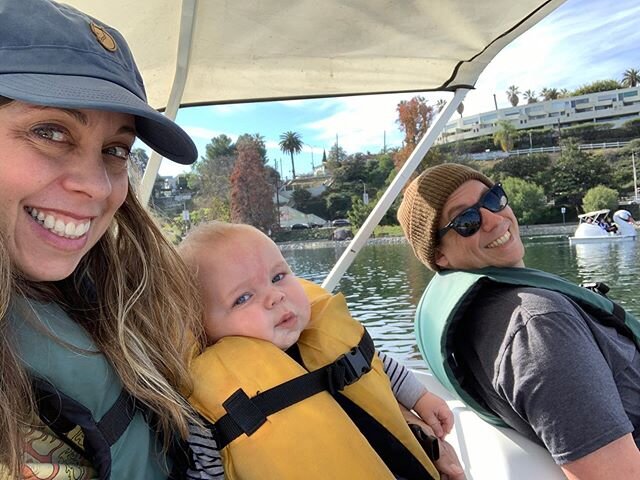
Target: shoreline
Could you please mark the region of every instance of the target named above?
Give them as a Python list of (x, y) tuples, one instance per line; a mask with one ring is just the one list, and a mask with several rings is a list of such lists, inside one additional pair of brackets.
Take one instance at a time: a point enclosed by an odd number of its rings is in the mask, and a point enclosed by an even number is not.
[[(558, 224), (526, 225), (520, 226), (520, 234), (521, 238), (552, 236), (571, 236), (577, 227), (577, 223), (569, 224)], [(277, 244), (281, 251), (321, 248), (345, 248), (349, 245), (350, 240), (310, 240), (306, 241), (282, 242)], [(408, 243), (404, 237), (393, 237), (383, 237), (369, 238), (366, 244), (393, 244)]]

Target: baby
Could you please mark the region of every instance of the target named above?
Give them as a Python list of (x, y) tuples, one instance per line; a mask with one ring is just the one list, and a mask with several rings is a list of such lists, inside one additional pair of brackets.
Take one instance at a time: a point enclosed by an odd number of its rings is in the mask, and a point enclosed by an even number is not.
[[(317, 326), (320, 302), (312, 299), (319, 297), (327, 301), (335, 300), (338, 296), (331, 296), (319, 287), (298, 278), (292, 273), (276, 244), (268, 237), (252, 226), (211, 221), (193, 230), (179, 247), (180, 254), (197, 276), (204, 306), (204, 327), (210, 346), (227, 337), (248, 337), (267, 341), (288, 353), (298, 342), (310, 323)], [(383, 368), (397, 385), (393, 392), (407, 409), (415, 411), (432, 429), (435, 435), (442, 439), (453, 427), (453, 414), (442, 399), (427, 391), (411, 373), (391, 359), (385, 358)], [(212, 464), (211, 458), (216, 456), (216, 444), (209, 449), (201, 449), (206, 459), (195, 460), (198, 465)], [(338, 311), (350, 318), (348, 324), (357, 323), (349, 317), (345, 303), (338, 306)], [(413, 394), (407, 399), (398, 394), (406, 386)], [(342, 323), (337, 323), (333, 330), (343, 330)], [(195, 377), (196, 387), (201, 380)], [(201, 437), (198, 441), (201, 447), (203, 442)], [(272, 362), (264, 362), (265, 367)], [(215, 472), (220, 472), (219, 464)]]

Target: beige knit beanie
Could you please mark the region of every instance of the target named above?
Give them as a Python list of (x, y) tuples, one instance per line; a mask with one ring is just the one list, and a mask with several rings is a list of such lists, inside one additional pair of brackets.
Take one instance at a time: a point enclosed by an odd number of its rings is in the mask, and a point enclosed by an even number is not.
[(476, 180), (480, 181), (489, 187), (493, 187), (493, 182), (480, 172), (464, 165), (452, 163), (446, 163), (427, 169), (409, 184), (404, 193), (404, 197), (397, 213), (398, 219), (406, 237), (418, 259), (430, 269), (436, 271), (440, 270), (435, 261), (436, 247), (438, 243), (437, 234), (444, 205), (451, 194), (464, 183), (470, 180)]

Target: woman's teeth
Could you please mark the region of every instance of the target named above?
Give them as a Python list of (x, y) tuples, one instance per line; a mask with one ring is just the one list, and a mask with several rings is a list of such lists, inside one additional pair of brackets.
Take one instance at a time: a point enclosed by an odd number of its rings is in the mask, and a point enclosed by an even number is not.
[(503, 235), (486, 246), (486, 248), (494, 248), (502, 245), (510, 239), (511, 235), (512, 234), (508, 231), (503, 234)]
[(43, 212), (31, 207), (27, 207), (26, 210), (32, 217), (46, 229), (58, 236), (71, 239), (76, 239), (84, 235), (89, 230), (91, 222), (89, 221), (77, 224), (70, 222), (65, 223), (64, 221), (56, 218), (50, 214), (46, 214)]

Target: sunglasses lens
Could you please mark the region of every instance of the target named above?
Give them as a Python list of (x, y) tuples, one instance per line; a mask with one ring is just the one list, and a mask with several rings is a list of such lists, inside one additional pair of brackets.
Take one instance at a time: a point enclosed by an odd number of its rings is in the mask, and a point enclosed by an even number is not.
[(477, 207), (473, 207), (466, 210), (455, 218), (452, 223), (452, 228), (459, 234), (464, 237), (468, 237), (474, 234), (479, 230), (481, 222), (480, 212)]
[(485, 195), (482, 202), (482, 207), (486, 208), (492, 212), (498, 212), (502, 210), (506, 207), (508, 202), (507, 197), (504, 191), (500, 185), (496, 183)]

